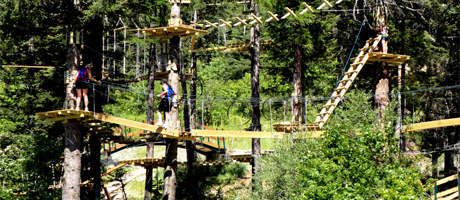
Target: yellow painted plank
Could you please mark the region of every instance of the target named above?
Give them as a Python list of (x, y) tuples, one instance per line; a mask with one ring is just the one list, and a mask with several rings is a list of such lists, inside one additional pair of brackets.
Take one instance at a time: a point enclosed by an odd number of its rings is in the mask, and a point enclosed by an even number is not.
[(2, 65), (2, 67), (7, 68), (7, 67), (14, 68), (43, 68), (47, 69), (56, 68), (53, 66), (34, 66), (18, 65)]
[(448, 119), (440, 120), (425, 122), (417, 123), (405, 126), (402, 131), (403, 132), (408, 132), (422, 130), (436, 128), (460, 125), (460, 118), (451, 118), (453, 119)]
[(284, 134), (285, 133), (279, 132), (275, 132), (273, 133), (273, 137), (271, 132), (263, 132), (243, 131), (232, 131), (204, 130), (198, 130), (194, 129), (193, 131), (192, 129), (192, 136), (217, 137), (232, 137), (253, 138), (283, 138)]
[(436, 182), (438, 186), (440, 185), (456, 179), (458, 178), (458, 174), (457, 174), (450, 176), (437, 181), (438, 182)]
[(454, 192), (454, 193), (446, 197), (442, 198), (438, 198), (438, 200), (452, 200), (458, 197), (459, 195), (459, 193), (458, 192)]
[(453, 193), (458, 191), (458, 187), (455, 187), (450, 189), (437, 193), (438, 198), (439, 197), (442, 197)]

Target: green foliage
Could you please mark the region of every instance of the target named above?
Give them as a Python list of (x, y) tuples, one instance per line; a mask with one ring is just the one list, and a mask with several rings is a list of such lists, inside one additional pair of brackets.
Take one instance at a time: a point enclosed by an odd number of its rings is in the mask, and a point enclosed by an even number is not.
[[(178, 188), (176, 198), (181, 199), (211, 199), (222, 198), (222, 194), (221, 192), (224, 187), (234, 182), (238, 178), (242, 178), (245, 174), (247, 169), (245, 165), (239, 163), (235, 163), (230, 165), (216, 166), (201, 166), (195, 169), (195, 174), (191, 175), (186, 174), (186, 168), (182, 167), (178, 168)], [(213, 190), (218, 192), (214, 194)], [(192, 185), (197, 183), (199, 185)]]
[(326, 129), (326, 133), (322, 139), (285, 139), (278, 142), (274, 155), (262, 158), (261, 167), (255, 178), (263, 183), (266, 188), (257, 188), (253, 198), (274, 199), (390, 199), (397, 197), (399, 199), (422, 199), (426, 189), (420, 181), (419, 169), (408, 165), (398, 160), (399, 150), (397, 144), (398, 140), (394, 134), (392, 106), (387, 107), (385, 117), (380, 124), (377, 115), (377, 111), (373, 111), (368, 101), (369, 95), (361, 92), (353, 92), (348, 95), (343, 104), (337, 108), (336, 113)]

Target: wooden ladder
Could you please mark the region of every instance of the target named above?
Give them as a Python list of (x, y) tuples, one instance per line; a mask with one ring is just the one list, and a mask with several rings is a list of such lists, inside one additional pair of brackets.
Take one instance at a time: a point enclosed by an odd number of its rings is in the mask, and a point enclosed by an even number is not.
[(365, 46), (361, 49), (359, 54), (349, 68), (344, 74), (343, 78), (339, 82), (337, 87), (332, 94), (331, 97), (324, 106), (319, 114), (318, 113), (316, 120), (311, 124), (317, 126), (317, 129), (321, 129), (329, 118), (334, 110), (342, 99), (349, 88), (367, 61), (370, 55), (380, 42), (382, 36), (378, 36), (378, 37), (367, 40)]

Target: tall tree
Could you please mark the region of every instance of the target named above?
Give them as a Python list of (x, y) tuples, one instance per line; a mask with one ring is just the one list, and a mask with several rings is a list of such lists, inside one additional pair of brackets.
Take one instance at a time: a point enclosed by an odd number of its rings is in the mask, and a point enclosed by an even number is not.
[[(252, 48), (250, 48), (251, 58), (251, 104), (253, 111), (252, 118), (251, 131), (261, 131), (260, 116), (260, 105), (259, 82), (259, 77), (260, 55), (260, 28), (258, 23), (250, 28), (250, 43), (252, 44)], [(261, 152), (260, 143), (260, 138), (252, 138), (252, 159), (251, 163), (252, 167), (252, 175), (256, 174), (258, 169), (260, 166), (258, 160), (260, 156)], [(255, 16), (259, 17), (258, 5), (254, 0), (250, 0), (250, 10), (255, 12)], [(255, 179), (253, 179), (253, 184), (259, 184), (261, 183), (256, 183)], [(257, 186), (253, 186), (253, 190), (254, 188)]]

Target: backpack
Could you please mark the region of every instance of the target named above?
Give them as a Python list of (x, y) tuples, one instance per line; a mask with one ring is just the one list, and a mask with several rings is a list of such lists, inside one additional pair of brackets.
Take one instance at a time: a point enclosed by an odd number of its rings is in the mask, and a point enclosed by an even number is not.
[(78, 80), (82, 80), (86, 82), (87, 80), (87, 70), (86, 70), (87, 68), (85, 67), (81, 69), (80, 69), (77, 76)]
[(168, 86), (167, 98), (168, 97), (172, 97), (174, 95), (174, 91), (172, 87), (170, 86)]

